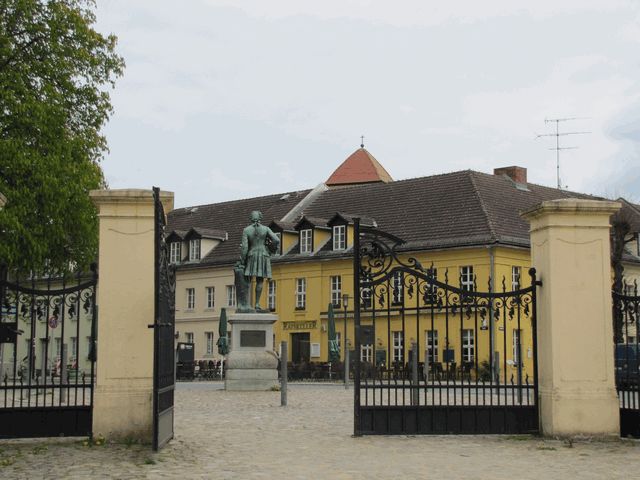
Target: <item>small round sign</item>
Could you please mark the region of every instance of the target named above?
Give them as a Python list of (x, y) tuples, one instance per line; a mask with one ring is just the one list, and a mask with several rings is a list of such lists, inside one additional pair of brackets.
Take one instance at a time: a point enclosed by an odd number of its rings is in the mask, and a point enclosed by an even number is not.
[(55, 329), (57, 327), (58, 323), (58, 317), (54, 315), (53, 315), (49, 318), (48, 322), (49, 326), (51, 329)]

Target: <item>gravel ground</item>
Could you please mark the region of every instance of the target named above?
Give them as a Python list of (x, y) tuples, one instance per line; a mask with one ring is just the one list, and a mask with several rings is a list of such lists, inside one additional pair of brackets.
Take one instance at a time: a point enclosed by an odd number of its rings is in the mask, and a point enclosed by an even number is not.
[(0, 479), (83, 478), (153, 479), (157, 478), (208, 479), (282, 478), (293, 479), (385, 479), (389, 478), (478, 479), (627, 479), (640, 478), (640, 442), (626, 440), (605, 442), (591, 441), (566, 442), (527, 436), (386, 436), (352, 437), (352, 389), (345, 391), (341, 385), (290, 384), (288, 408), (279, 407), (280, 394), (276, 392), (247, 393), (222, 391), (222, 383), (179, 383), (176, 395), (175, 439), (160, 452), (154, 455), (148, 445), (105, 444), (95, 445), (84, 439), (0, 441)]

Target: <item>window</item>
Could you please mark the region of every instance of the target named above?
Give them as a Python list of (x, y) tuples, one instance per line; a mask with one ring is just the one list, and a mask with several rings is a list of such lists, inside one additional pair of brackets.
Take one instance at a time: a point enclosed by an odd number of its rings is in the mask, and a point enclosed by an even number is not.
[(179, 263), (181, 259), (181, 242), (177, 241), (179, 242), (171, 242), (170, 245), (170, 263)]
[(276, 307), (276, 284), (275, 280), (270, 280), (268, 283), (268, 287), (267, 308), (271, 311), (275, 311)]
[(193, 288), (187, 288), (186, 290), (187, 298), (186, 309), (189, 310), (193, 310), (195, 307), (195, 289)]
[(473, 291), (474, 287), (474, 281), (473, 266), (461, 266), (460, 269), (460, 279), (461, 289), (465, 291)]
[(403, 300), (403, 274), (400, 270), (393, 273), (392, 282), (392, 304), (401, 304)]
[(209, 309), (213, 309), (215, 306), (215, 287), (206, 287), (206, 308)]
[(304, 309), (306, 306), (306, 278), (300, 278), (296, 280), (296, 309)]
[(334, 307), (340, 307), (341, 303), (341, 276), (330, 276), (331, 288), (331, 302)]
[(333, 227), (333, 250), (342, 250), (346, 249), (346, 225), (337, 225)]
[(277, 237), (279, 241), (278, 246), (278, 250), (276, 253), (276, 255), (278, 255), (282, 253), (282, 233), (280, 232), (274, 232), (275, 236)]
[(512, 332), (512, 355), (513, 363), (514, 365), (518, 365), (520, 359), (518, 346), (520, 342), (520, 330), (516, 329), (515, 328)]
[(393, 361), (402, 363), (404, 360), (404, 350), (403, 331), (393, 331)]
[(59, 338), (55, 338), (55, 354), (57, 357), (61, 357), (61, 351), (62, 345), (61, 338), (57, 337)]
[(189, 260), (192, 261), (200, 260), (200, 239), (192, 239), (189, 243)]
[(474, 330), (468, 329), (463, 330), (462, 343), (462, 362), (473, 362), (475, 358), (475, 347)]
[(431, 364), (439, 361), (438, 338), (438, 330), (428, 330), (426, 338), (427, 351), (428, 363)]
[(70, 337), (71, 347), (69, 353), (68, 351), (68, 356), (73, 357), (74, 357), (75, 359), (78, 345), (77, 337)]
[(342, 352), (342, 345), (341, 336), (341, 332), (336, 332), (336, 340), (339, 352)]
[(373, 345), (369, 344), (365, 344), (367, 345), (361, 345), (361, 353), (360, 360), (363, 362), (371, 363), (372, 362), (373, 354)]
[(87, 336), (86, 339), (86, 357), (87, 359), (91, 359), (93, 346), (91, 336)]
[(519, 290), (520, 288), (521, 267), (519, 266), (512, 266), (512, 291)]
[(305, 229), (300, 231), (300, 253), (312, 253), (312, 229)]
[(186, 343), (194, 343), (194, 333), (192, 332), (186, 332), (185, 335), (186, 339)]
[(369, 287), (365, 287), (361, 288), (361, 304), (363, 308), (367, 309), (371, 308), (372, 304), (372, 299), (371, 288)]
[(206, 355), (213, 355), (214, 349), (214, 333), (212, 332), (205, 332), (206, 348)]
[(227, 285), (226, 288), (227, 306), (230, 307), (235, 307), (236, 305), (236, 296), (235, 285)]

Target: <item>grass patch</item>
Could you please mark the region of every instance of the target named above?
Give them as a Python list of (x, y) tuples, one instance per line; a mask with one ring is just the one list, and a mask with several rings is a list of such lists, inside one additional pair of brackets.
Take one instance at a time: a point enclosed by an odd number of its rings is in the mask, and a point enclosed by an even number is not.
[(48, 446), (44, 445), (38, 445), (34, 447), (31, 452), (34, 455), (38, 455), (44, 453), (48, 451)]
[(538, 445), (537, 448), (537, 450), (550, 451), (555, 451), (556, 449), (555, 447), (546, 445)]
[(147, 465), (155, 465), (156, 463), (156, 461), (152, 458), (149, 457), (145, 459), (144, 464)]

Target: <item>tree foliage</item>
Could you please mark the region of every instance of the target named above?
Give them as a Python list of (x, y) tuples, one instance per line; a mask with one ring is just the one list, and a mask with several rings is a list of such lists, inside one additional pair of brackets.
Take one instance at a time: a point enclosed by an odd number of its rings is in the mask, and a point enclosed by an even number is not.
[(108, 148), (101, 130), (112, 111), (108, 90), (124, 70), (124, 60), (115, 52), (116, 36), (104, 36), (95, 30), (94, 0), (0, 0), (0, 190), (7, 198), (7, 204), (0, 214), (0, 261), (16, 267), (40, 270), (46, 265), (58, 269), (66, 268), (70, 261), (82, 265), (94, 260), (97, 249), (97, 222), (95, 210), (88, 196), (88, 191), (106, 185), (99, 162)]

